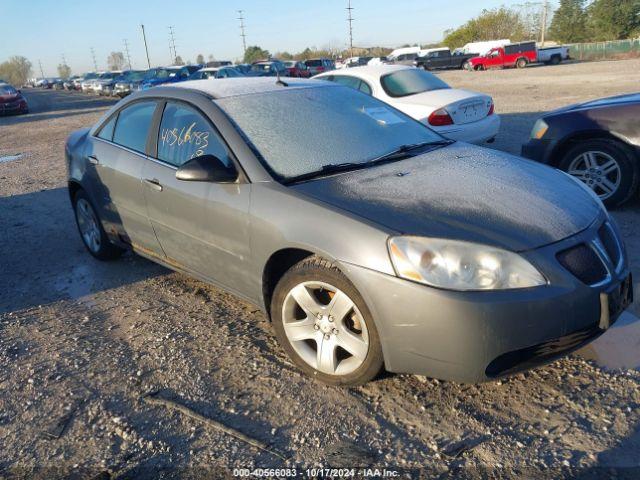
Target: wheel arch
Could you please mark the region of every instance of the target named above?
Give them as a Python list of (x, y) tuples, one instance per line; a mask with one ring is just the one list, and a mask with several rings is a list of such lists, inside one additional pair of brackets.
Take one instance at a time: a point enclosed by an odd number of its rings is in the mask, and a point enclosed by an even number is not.
[(565, 154), (577, 143), (581, 141), (594, 140), (602, 139), (614, 141), (626, 147), (633, 156), (637, 162), (640, 161), (640, 154), (637, 147), (635, 147), (625, 139), (608, 131), (600, 130), (582, 130), (571, 134), (565, 137), (555, 146), (550, 155), (550, 159), (549, 166), (558, 167)]
[(289, 269), (299, 262), (307, 258), (315, 255), (324, 256), (308, 249), (295, 247), (287, 247), (274, 252), (268, 259), (263, 269), (262, 278), (262, 296), (266, 314), (270, 318), (270, 311), (271, 299), (276, 286), (280, 280)]
[(70, 201), (73, 203), (74, 198), (78, 191), (83, 190), (84, 190), (81, 184), (77, 180), (73, 179), (72, 179), (68, 181), (68, 189)]

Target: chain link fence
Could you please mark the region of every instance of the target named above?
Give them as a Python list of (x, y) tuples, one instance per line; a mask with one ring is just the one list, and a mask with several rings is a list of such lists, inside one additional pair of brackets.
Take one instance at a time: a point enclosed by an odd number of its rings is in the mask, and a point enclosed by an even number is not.
[(640, 38), (624, 40), (588, 43), (568, 44), (570, 48), (570, 55), (573, 59), (583, 61), (611, 60), (618, 59), (622, 59), (640, 57)]

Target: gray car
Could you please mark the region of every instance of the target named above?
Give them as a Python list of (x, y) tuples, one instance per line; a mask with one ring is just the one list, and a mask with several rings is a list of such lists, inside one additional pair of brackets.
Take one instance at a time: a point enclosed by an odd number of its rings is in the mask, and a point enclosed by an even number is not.
[(616, 225), (590, 190), (564, 173), (507, 154), (446, 140), (419, 122), (365, 94), (330, 82), (269, 78), (245, 78), (211, 82), (193, 81), (133, 94), (112, 107), (94, 127), (72, 133), (66, 144), (70, 194), (81, 236), (91, 255), (102, 260), (117, 258), (125, 249), (223, 288), (265, 309), (283, 349), (304, 372), (328, 384), (355, 385), (371, 380), (383, 369), (467, 382), (487, 381), (552, 360), (589, 342), (605, 331), (631, 302), (631, 282), (624, 248)]

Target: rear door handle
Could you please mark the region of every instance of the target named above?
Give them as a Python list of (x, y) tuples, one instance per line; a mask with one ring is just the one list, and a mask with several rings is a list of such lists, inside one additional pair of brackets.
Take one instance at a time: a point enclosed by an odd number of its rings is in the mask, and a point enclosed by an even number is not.
[(162, 191), (163, 188), (161, 184), (155, 179), (145, 179), (144, 182), (151, 188), (157, 191)]
[(88, 158), (90, 164), (91, 163), (93, 165), (98, 165), (99, 163), (99, 161), (97, 157), (93, 155), (90, 155), (86, 158)]

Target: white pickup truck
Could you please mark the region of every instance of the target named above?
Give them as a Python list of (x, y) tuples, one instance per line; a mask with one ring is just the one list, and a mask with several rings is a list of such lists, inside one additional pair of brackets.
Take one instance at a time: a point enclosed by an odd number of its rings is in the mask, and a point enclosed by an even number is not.
[(551, 47), (537, 48), (537, 61), (541, 63), (556, 65), (570, 58), (569, 51), (569, 47), (563, 46), (555, 46)]

